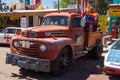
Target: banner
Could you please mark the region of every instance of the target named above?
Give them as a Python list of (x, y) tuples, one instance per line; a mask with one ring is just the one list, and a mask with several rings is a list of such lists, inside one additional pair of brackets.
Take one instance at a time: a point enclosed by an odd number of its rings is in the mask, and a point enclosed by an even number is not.
[(107, 22), (108, 23), (107, 17), (108, 19), (107, 15), (99, 15), (98, 18), (98, 23), (100, 26), (100, 28), (102, 32), (106, 32), (106, 27), (108, 26)]
[(36, 0), (30, 0), (30, 5), (35, 5), (36, 4)]

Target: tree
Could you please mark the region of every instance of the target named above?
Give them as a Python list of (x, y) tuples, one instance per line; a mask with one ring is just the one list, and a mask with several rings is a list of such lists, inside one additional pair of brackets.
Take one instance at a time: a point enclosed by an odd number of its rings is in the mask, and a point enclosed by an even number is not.
[(23, 3), (23, 0), (18, 0), (22, 3)]
[(5, 13), (8, 9), (9, 11), (9, 6), (8, 8), (7, 3), (1, 3), (0, 6), (0, 11), (3, 11), (1, 12), (5, 11)]
[[(76, 0), (61, 0), (60, 5), (61, 8), (67, 8), (69, 4), (76, 4)], [(58, 8), (58, 3), (56, 2), (54, 2), (53, 8)]]
[(111, 3), (112, 3), (112, 0), (89, 0), (90, 5), (93, 9), (98, 10), (96, 11), (100, 14), (107, 14), (107, 10), (108, 10), (107, 6)]
[(76, 4), (76, 0), (61, 0), (60, 4), (61, 8), (67, 8), (69, 4)]
[(58, 8), (58, 3), (56, 2), (52, 2), (54, 3), (53, 6), (54, 9)]
[(1, 0), (0, 1), (0, 12), (2, 7), (1, 4)]
[[(90, 7), (92, 7), (95, 11), (96, 9), (98, 13), (101, 14), (106, 14), (108, 9), (107, 7), (111, 2), (112, 4), (112, 0), (88, 0), (90, 5)], [(61, 0), (60, 5), (61, 8), (67, 8), (69, 4), (76, 4), (76, 1), (78, 0)], [(53, 7), (56, 8), (57, 8), (58, 4), (59, 3), (55, 2), (54, 3)], [(80, 1), (81, 1), (82, 0), (80, 0)]]

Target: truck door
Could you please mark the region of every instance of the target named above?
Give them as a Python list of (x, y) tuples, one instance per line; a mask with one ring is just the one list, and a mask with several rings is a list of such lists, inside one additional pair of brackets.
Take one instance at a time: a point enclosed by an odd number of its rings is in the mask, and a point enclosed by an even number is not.
[(72, 38), (74, 42), (74, 51), (77, 52), (81, 51), (83, 49), (84, 45), (84, 31), (82, 26), (81, 25), (81, 17), (78, 17), (76, 16), (72, 18), (72, 23), (71, 21), (72, 25)]

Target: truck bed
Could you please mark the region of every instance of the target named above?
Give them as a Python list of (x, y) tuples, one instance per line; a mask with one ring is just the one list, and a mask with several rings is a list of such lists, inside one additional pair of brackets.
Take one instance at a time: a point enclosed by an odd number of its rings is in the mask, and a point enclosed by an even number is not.
[(86, 32), (85, 35), (85, 47), (91, 47), (95, 46), (95, 45), (97, 41), (98, 40), (102, 40), (102, 36), (101, 32)]

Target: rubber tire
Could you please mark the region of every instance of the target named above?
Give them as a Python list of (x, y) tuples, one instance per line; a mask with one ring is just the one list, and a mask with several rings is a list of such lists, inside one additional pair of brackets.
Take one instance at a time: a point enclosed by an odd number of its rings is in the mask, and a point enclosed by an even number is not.
[(68, 59), (69, 60), (68, 52), (66, 48), (63, 48), (58, 56), (55, 60), (51, 62), (51, 71), (53, 75), (57, 75), (58, 76), (64, 73), (68, 65), (68, 62), (70, 61), (65, 62), (67, 63), (65, 64), (64, 65), (62, 60), (66, 59), (67, 60)]
[(101, 57), (101, 53), (102, 55), (103, 49), (102, 42), (100, 40), (97, 45), (97, 47), (96, 45), (93, 49), (93, 59), (100, 59)]
[(91, 58), (94, 59), (100, 59), (101, 57), (101, 53), (102, 55), (103, 49), (102, 43), (103, 42), (99, 41), (96, 46), (91, 49), (93, 50), (90, 50), (86, 56)]

